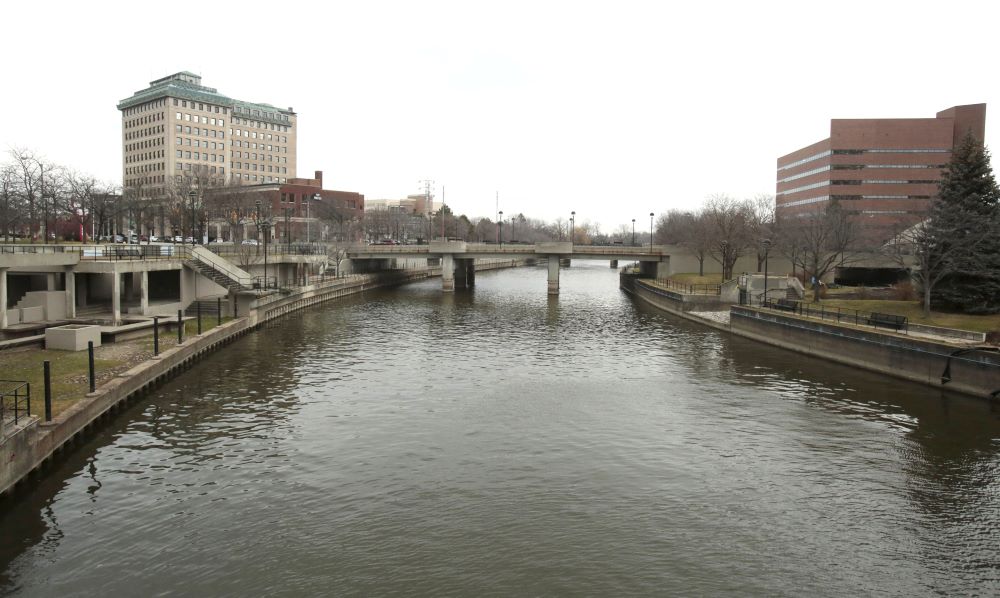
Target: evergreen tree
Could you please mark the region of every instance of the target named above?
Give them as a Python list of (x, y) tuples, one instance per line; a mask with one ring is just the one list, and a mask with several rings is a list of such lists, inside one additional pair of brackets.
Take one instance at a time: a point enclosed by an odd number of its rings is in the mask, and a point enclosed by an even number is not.
[(973, 313), (1000, 313), (1000, 190), (992, 172), (989, 151), (970, 132), (954, 151), (950, 162), (944, 171), (930, 219), (920, 234), (918, 249), (926, 259), (920, 261), (933, 265), (939, 271), (922, 273), (922, 281), (926, 286), (929, 280), (938, 280), (931, 288), (927, 288), (930, 304), (937, 308)]

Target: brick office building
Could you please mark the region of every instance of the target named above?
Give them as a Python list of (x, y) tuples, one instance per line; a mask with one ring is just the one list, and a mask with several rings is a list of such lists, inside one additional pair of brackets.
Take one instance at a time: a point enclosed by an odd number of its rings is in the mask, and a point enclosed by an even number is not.
[[(315, 171), (314, 179), (292, 178), (283, 183), (232, 186), (209, 190), (208, 202), (226, 206), (226, 201), (217, 201), (218, 195), (235, 194), (239, 196), (238, 204), (249, 214), (243, 223), (244, 232), (234, 238), (258, 238), (254, 223), (254, 206), (260, 200), (263, 214), (273, 223), (271, 238), (277, 242), (290, 242), (355, 240), (356, 231), (350, 228), (350, 224), (361, 220), (364, 216), (365, 202), (364, 195), (356, 192), (329, 190), (323, 188), (323, 171)], [(224, 220), (213, 220), (210, 224), (216, 237), (233, 242), (234, 236)]]
[(974, 104), (949, 108), (937, 113), (935, 118), (874, 119), (832, 119), (828, 138), (777, 159), (776, 192), (776, 212), (779, 217), (793, 217), (821, 212), (836, 201), (860, 224), (864, 238), (874, 241), (887, 240), (894, 232), (912, 225), (927, 217), (943, 168), (950, 159), (952, 150), (970, 131), (981, 143), (984, 138), (986, 104)]

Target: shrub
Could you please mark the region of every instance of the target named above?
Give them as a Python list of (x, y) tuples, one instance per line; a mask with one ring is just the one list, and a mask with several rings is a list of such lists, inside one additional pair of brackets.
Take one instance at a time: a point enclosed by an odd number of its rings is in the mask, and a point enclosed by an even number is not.
[(892, 286), (892, 296), (895, 300), (904, 301), (910, 301), (918, 299), (918, 295), (916, 289), (910, 281), (902, 281)]

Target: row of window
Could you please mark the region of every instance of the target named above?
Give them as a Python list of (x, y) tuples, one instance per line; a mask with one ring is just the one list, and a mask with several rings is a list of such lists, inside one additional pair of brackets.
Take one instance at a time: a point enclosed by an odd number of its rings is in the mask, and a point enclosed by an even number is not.
[(214, 150), (217, 149), (224, 149), (225, 143), (223, 142), (218, 142), (186, 138), (176, 137), (176, 146), (188, 146), (209, 148)]
[[(233, 108), (233, 115), (236, 116), (243, 115), (240, 117), (245, 119), (253, 117), (259, 117), (282, 121), (286, 122), (290, 122), (290, 118), (285, 114), (262, 111), (258, 109), (251, 109), (237, 106)], [(267, 123), (257, 123), (253, 126), (261, 125), (265, 128), (269, 128)], [(284, 125), (276, 125), (280, 127)]]
[(205, 124), (209, 124), (215, 126), (225, 126), (225, 119), (219, 118), (194, 115), (187, 113), (175, 112), (175, 120)]
[(831, 198), (835, 200), (841, 201), (874, 200), (928, 200), (932, 197), (928, 195), (832, 195)]
[[(264, 140), (265, 134), (261, 133), (259, 134), (255, 131), (235, 129), (230, 128), (230, 135), (238, 137), (242, 136), (251, 138)], [(287, 136), (274, 135), (270, 134), (266, 134), (266, 139), (269, 141), (272, 140), (282, 142), (287, 144)]]
[[(254, 142), (235, 140), (231, 140), (231, 145), (236, 147), (252, 149), (258, 149), (258, 143)], [(259, 143), (259, 149), (264, 150), (266, 146), (267, 151), (275, 151), (279, 153), (287, 153), (287, 146), (273, 146), (269, 144)]]
[(231, 120), (231, 124), (239, 124), (255, 128), (262, 128), (274, 131), (283, 132), (289, 132), (291, 126), (281, 125), (277, 125), (270, 123), (264, 123), (241, 118), (234, 116)]
[(193, 169), (196, 170), (207, 169), (208, 174), (225, 174), (225, 167), (221, 166), (218, 167), (201, 164), (184, 163), (178, 162), (175, 165), (175, 170), (185, 170), (189, 171)]
[(779, 183), (788, 182), (809, 176), (815, 174), (828, 171), (832, 168), (828, 165), (822, 167), (800, 173), (786, 177), (777, 181)]
[(176, 150), (176, 158), (200, 161), (225, 162), (224, 155), (210, 154), (205, 152)]
[(163, 145), (163, 137), (145, 140), (140, 142), (131, 144), (125, 144), (125, 152), (137, 151)]
[[(286, 183), (286, 178), (267, 175), (260, 175), (260, 182)], [(258, 175), (245, 173), (242, 176), (244, 180), (258, 182)], [(240, 174), (237, 173), (233, 176), (237, 179), (240, 179)]]
[(179, 107), (197, 110), (217, 113), (228, 114), (228, 108), (224, 107), (216, 106), (199, 102), (177, 99), (179, 98), (173, 98), (173, 105)]
[(951, 149), (930, 148), (932, 149), (914, 149), (892, 148), (871, 148), (867, 149), (843, 149), (833, 150), (833, 155), (861, 155), (867, 153), (950, 153)]
[(212, 137), (225, 138), (225, 132), (213, 129), (211, 129), (187, 126), (183, 126), (178, 124), (179, 125), (175, 125), (175, 132), (188, 134), (209, 136)]
[(157, 134), (162, 134), (164, 131), (164, 127), (160, 124), (159, 126), (151, 127), (136, 131), (130, 131), (125, 133), (125, 139), (127, 140), (150, 136)]
[(906, 165), (884, 164), (843, 164), (831, 166), (833, 170), (851, 170), (874, 169), (930, 169), (945, 168), (945, 164), (929, 165)]
[[(124, 182), (125, 187), (129, 187), (134, 188), (146, 184), (162, 183), (165, 182), (165, 175), (155, 175), (151, 176), (141, 177), (130, 179), (126, 179)], [(142, 193), (140, 190), (139, 195), (142, 196), (154, 196), (154, 193)]]
[(133, 174), (138, 174), (165, 170), (165, 165), (162, 163), (155, 163), (145, 164), (138, 166), (126, 168), (125, 173), (126, 175)]
[(776, 208), (784, 208), (796, 206), (804, 205), (826, 201), (830, 199), (830, 195), (823, 195), (810, 198), (802, 199), (786, 203), (776, 204)]
[(778, 168), (779, 171), (790, 169), (800, 165), (826, 157), (831, 155), (831, 151), (827, 150), (819, 153)]
[(126, 109), (123, 111), (124, 115), (129, 116), (145, 112), (164, 107), (166, 103), (165, 99), (160, 99), (137, 106)]
[[(233, 169), (239, 170), (264, 171), (264, 165), (259, 165), (255, 163), (246, 163), (237, 162), (233, 163)], [(287, 174), (287, 167), (280, 167), (267, 165), (267, 172), (271, 172), (281, 174)]]
[(833, 180), (829, 182), (833, 185), (850, 185), (873, 184), (936, 184), (940, 181), (932, 180)]
[(235, 158), (256, 160), (272, 162), (285, 163), (287, 164), (287, 157), (279, 156), (275, 156), (271, 154), (260, 154), (248, 152), (231, 151), (231, 157)]
[(131, 163), (142, 162), (157, 159), (161, 159), (165, 157), (165, 154), (162, 150), (154, 152), (148, 152), (130, 156), (126, 156), (125, 163)]
[(781, 195), (792, 194), (798, 192), (817, 188), (822, 187), (829, 185), (829, 181), (821, 181), (821, 182), (805, 185), (787, 190), (778, 192), (775, 194), (779, 196)]
[(162, 121), (164, 116), (163, 112), (158, 112), (156, 113), (125, 121), (124, 128), (128, 129), (155, 122)]

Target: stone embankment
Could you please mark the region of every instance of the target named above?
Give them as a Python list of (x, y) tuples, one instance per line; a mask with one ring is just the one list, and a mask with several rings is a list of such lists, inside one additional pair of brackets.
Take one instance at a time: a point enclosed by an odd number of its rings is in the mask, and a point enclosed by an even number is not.
[(1000, 395), (1000, 351), (981, 342), (978, 334), (959, 334), (921, 326), (915, 335), (909, 335), (800, 316), (763, 308), (732, 305), (727, 312), (685, 309), (684, 298), (673, 292), (666, 292), (635, 277), (622, 274), (621, 287), (635, 297), (666, 312), (720, 330), (801, 353), (977, 397), (995, 399)]

